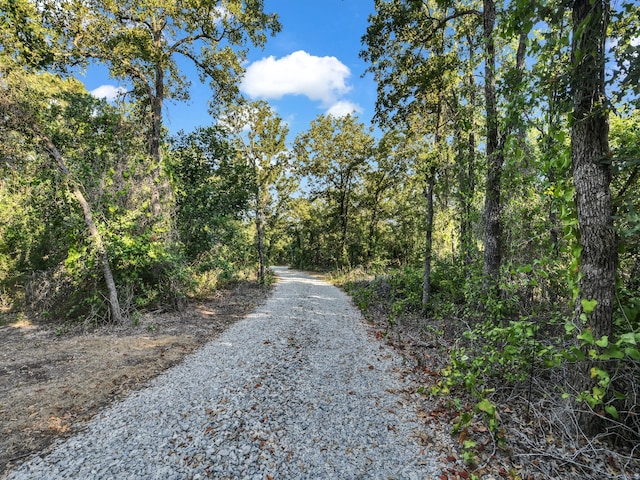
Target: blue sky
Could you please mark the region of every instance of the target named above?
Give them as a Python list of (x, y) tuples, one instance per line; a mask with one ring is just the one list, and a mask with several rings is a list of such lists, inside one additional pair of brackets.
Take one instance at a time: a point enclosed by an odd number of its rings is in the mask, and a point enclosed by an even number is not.
[[(366, 30), (368, 14), (373, 13), (373, 0), (265, 0), (265, 11), (278, 13), (282, 26), (282, 31), (267, 41), (264, 50), (251, 49), (248, 56), (247, 73), (240, 89), (250, 98), (267, 100), (290, 126), (290, 141), (299, 132), (307, 129), (311, 121), (321, 113), (344, 114), (354, 111), (368, 125), (374, 113), (376, 88), (371, 75), (361, 77), (367, 65), (357, 56), (362, 48), (361, 39)], [(173, 134), (182, 129), (189, 131), (198, 126), (211, 125), (212, 119), (207, 112), (207, 102), (211, 92), (206, 85), (200, 84), (196, 74), (184, 63), (184, 71), (192, 81), (191, 100), (187, 103), (167, 103), (164, 112), (165, 124)], [(98, 96), (108, 95), (118, 87), (105, 68), (92, 67), (81, 80), (87, 88)]]

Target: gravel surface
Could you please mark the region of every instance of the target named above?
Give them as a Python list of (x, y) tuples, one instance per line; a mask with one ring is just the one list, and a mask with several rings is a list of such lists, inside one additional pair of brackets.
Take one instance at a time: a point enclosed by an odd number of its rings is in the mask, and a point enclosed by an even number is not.
[(343, 292), (315, 278), (281, 267), (275, 269), (280, 280), (267, 303), (180, 364), (156, 378), (145, 388), (99, 414), (81, 434), (57, 444), (45, 458), (34, 457), (6, 476), (10, 479), (261, 479), (336, 478), (431, 479), (440, 476), (435, 453), (422, 448), (416, 439), (418, 426), (414, 409), (398, 391), (406, 387), (397, 372), (402, 362), (393, 350), (368, 335), (358, 312)]

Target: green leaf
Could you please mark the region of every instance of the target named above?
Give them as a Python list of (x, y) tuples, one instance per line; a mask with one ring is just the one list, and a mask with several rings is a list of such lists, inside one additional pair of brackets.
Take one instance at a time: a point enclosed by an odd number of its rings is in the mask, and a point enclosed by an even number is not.
[(640, 361), (640, 351), (636, 348), (626, 348), (624, 351), (627, 356), (628, 356), (635, 361)]
[(476, 447), (478, 443), (473, 440), (469, 439), (467, 440), (465, 440), (463, 444), (463, 448), (466, 450), (467, 449), (472, 449)]
[(606, 413), (610, 415), (612, 417), (616, 419), (620, 418), (616, 408), (615, 407), (611, 405), (606, 405), (605, 408)]
[(596, 341), (595, 344), (600, 347), (602, 348), (606, 348), (607, 347), (609, 343), (608, 340), (608, 336), (603, 336), (601, 339)]
[(625, 400), (626, 398), (626, 394), (619, 392), (615, 391), (617, 392), (614, 392), (614, 397), (619, 400)]
[(592, 312), (595, 308), (597, 304), (597, 300), (590, 300), (582, 299), (581, 302), (582, 308), (584, 312), (584, 313), (588, 314)]
[(630, 332), (622, 335), (621, 334), (617, 343), (619, 344), (624, 343), (635, 345), (637, 344), (635, 336), (636, 336), (634, 333)]
[(485, 398), (476, 405), (476, 408), (480, 411), (484, 412), (485, 413), (491, 417), (495, 416), (495, 412), (496, 408), (494, 404), (492, 404), (489, 400)]
[(592, 333), (591, 330), (587, 329), (577, 336), (578, 339), (581, 340), (590, 345), (594, 345), (595, 341)]
[(600, 355), (601, 359), (605, 360), (616, 359), (623, 359), (625, 356), (624, 352), (617, 346), (613, 345), (611, 345), (607, 350)]

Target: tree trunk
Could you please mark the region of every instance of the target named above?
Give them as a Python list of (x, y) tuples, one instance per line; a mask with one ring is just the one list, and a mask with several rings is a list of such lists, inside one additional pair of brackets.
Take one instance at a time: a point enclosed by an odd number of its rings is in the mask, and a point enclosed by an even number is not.
[[(434, 208), (434, 189), (436, 174), (436, 166), (432, 163), (428, 169), (427, 187), (425, 193), (427, 204), (427, 214), (425, 232), (425, 246), (424, 269), (423, 285), (422, 304), (422, 313), (426, 317), (431, 299), (431, 285), (432, 247)], [(442, 89), (438, 93), (438, 101), (436, 109), (434, 140), (434, 150), (440, 156), (442, 131), (441, 133), (442, 117), (443, 95)]]
[(74, 185), (73, 190), (74, 195), (77, 199), (83, 211), (85, 222), (92, 238), (95, 247), (97, 251), (103, 272), (103, 274), (109, 297), (110, 310), (114, 323), (118, 324), (122, 323), (122, 316), (116, 287), (109, 262), (107, 253), (103, 243), (102, 238), (94, 222), (90, 207), (79, 188)]
[(264, 284), (265, 280), (265, 266), (264, 243), (264, 210), (261, 204), (260, 194), (258, 195), (256, 213), (255, 211), (256, 219), (256, 234), (258, 257), (259, 261), (258, 280), (260, 284)]
[[(617, 241), (613, 224), (611, 191), (610, 193), (611, 171), (608, 143), (608, 116), (605, 105), (605, 45), (609, 8), (609, 0), (575, 0), (573, 8), (573, 29), (572, 52), (573, 65), (572, 86), (574, 101), (573, 123), (571, 132), (573, 177), (575, 186), (579, 234), (579, 241), (581, 246), (579, 291), (574, 321), (579, 331), (589, 329), (595, 339), (611, 334), (614, 305), (617, 262)], [(580, 392), (591, 389), (594, 384), (590, 374), (592, 363), (588, 360), (582, 362), (574, 372), (573, 386)], [(600, 427), (590, 414), (578, 413), (579, 426), (588, 434), (593, 433)], [(583, 301), (597, 301), (594, 311), (585, 312)], [(586, 313), (586, 323), (579, 317)]]
[(475, 193), (475, 174), (476, 152), (475, 121), (474, 107), (476, 102), (474, 73), (468, 74), (468, 81), (470, 89), (470, 103), (472, 107), (469, 130), (467, 140), (466, 174), (462, 171), (462, 176), (465, 177), (463, 190), (464, 198), (462, 217), (461, 235), (463, 234), (462, 240), (465, 246), (464, 251), (464, 255), (465, 277), (468, 284), (471, 279), (471, 268), (474, 258), (476, 250), (473, 241), (473, 224), (472, 220), (473, 206), (473, 200)]
[(162, 202), (161, 200), (163, 188), (161, 184), (160, 178), (162, 174), (162, 158), (160, 150), (161, 140), (162, 118), (162, 110), (164, 95), (164, 72), (162, 66), (156, 66), (155, 71), (155, 77), (154, 94), (150, 97), (151, 107), (151, 129), (149, 141), (149, 152), (154, 164), (151, 173), (151, 205), (153, 217), (157, 219), (162, 215)]
[(484, 9), (485, 71), (486, 141), (487, 171), (484, 212), (484, 255), (483, 278), (483, 290), (487, 293), (497, 294), (501, 256), (501, 245), (500, 241), (501, 231), (500, 217), (501, 203), (501, 177), (503, 161), (503, 152), (499, 147), (497, 106), (496, 99), (495, 58), (494, 29), (496, 17), (496, 8), (493, 0), (483, 0)]
[(347, 238), (349, 206), (350, 188), (351, 178), (348, 174), (345, 188), (340, 193), (339, 207), (340, 213), (340, 241), (339, 264), (341, 268), (348, 265)]
[[(109, 302), (112, 318), (115, 323), (122, 323), (122, 316), (116, 286), (113, 277), (106, 250), (100, 234), (95, 224), (90, 207), (77, 185), (73, 185), (72, 190), (83, 211), (85, 221), (98, 255), (109, 297)], [(66, 178), (69, 178), (69, 171), (59, 151), (49, 138), (41, 134), (40, 137), (44, 144), (46, 149), (57, 164), (59, 169)]]
[[(475, 174), (475, 139), (473, 111), (469, 111), (471, 116), (467, 128), (463, 130), (461, 125), (457, 125), (455, 133), (457, 148), (457, 156), (456, 169), (458, 186), (457, 187), (457, 196), (460, 219), (459, 230), (459, 238), (460, 260), (463, 266), (466, 282), (470, 282), (472, 265), (474, 255), (472, 215), (475, 186), (474, 178)], [(475, 105), (475, 96), (473, 91), (475, 87), (473, 75), (468, 76), (471, 93), (469, 101), (471, 105)], [(458, 98), (454, 95), (456, 115), (462, 115)]]
[(373, 254), (375, 249), (375, 245), (376, 227), (378, 223), (378, 210), (379, 196), (380, 195), (376, 194), (373, 205), (370, 219), (369, 224), (368, 232), (367, 251), (366, 255), (367, 263), (370, 265), (373, 258)]
[(425, 233), (425, 241), (424, 274), (423, 283), (422, 306), (422, 312), (425, 317), (427, 315), (431, 298), (430, 278), (431, 274), (432, 254), (432, 240), (433, 228), (434, 206), (434, 189), (436, 169), (435, 166), (431, 166), (429, 172), (425, 194), (427, 205), (427, 213)]

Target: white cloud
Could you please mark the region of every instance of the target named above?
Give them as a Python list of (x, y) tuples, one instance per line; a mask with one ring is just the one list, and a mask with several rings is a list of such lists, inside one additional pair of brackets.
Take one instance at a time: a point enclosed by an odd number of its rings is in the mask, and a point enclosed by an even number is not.
[(108, 101), (112, 101), (116, 99), (120, 95), (124, 94), (126, 90), (122, 87), (118, 87), (111, 85), (102, 85), (89, 92), (90, 94), (97, 98), (104, 98)]
[(349, 101), (338, 101), (329, 108), (326, 113), (327, 115), (331, 115), (335, 117), (343, 117), (350, 114), (358, 113), (362, 113), (362, 109), (359, 105)]
[(255, 62), (248, 66), (240, 89), (253, 98), (260, 97), (267, 99), (279, 99), (286, 95), (303, 95), (314, 101), (320, 101), (327, 106), (334, 104), (344, 95), (352, 89), (346, 82), (351, 73), (348, 67), (333, 56), (320, 57), (311, 55), (301, 50), (279, 59), (271, 56)]

